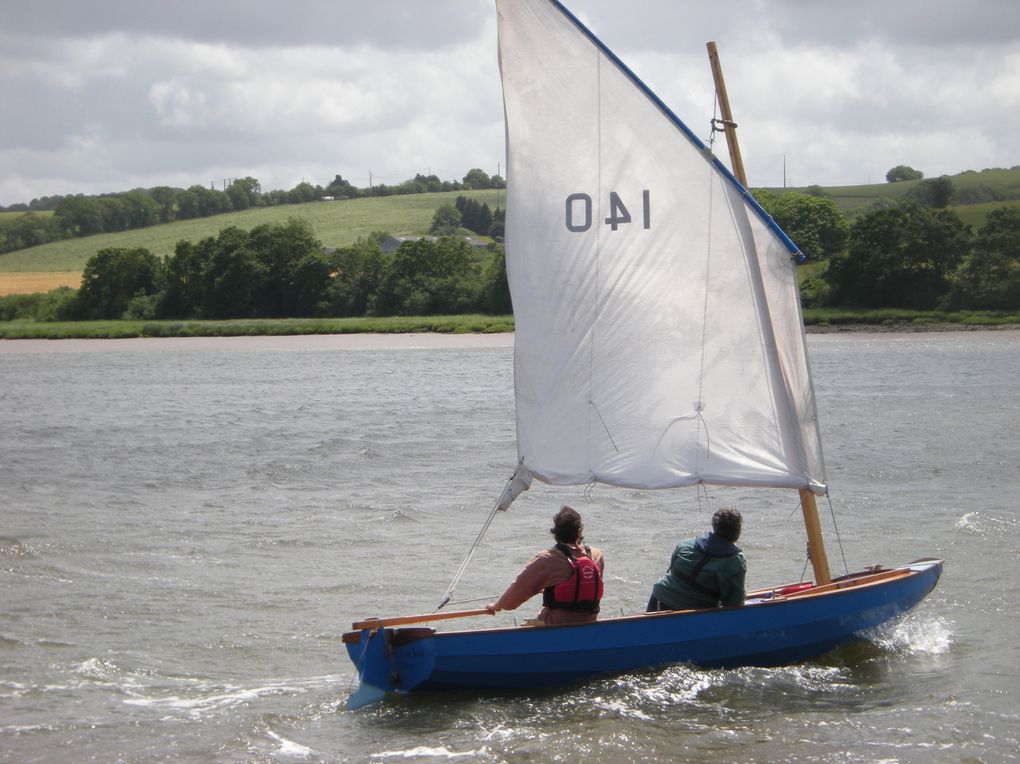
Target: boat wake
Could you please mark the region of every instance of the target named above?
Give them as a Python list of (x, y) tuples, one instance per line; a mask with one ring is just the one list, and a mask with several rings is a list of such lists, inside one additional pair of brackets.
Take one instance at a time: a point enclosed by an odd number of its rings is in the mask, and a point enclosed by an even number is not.
[(908, 617), (876, 636), (875, 643), (885, 650), (903, 655), (938, 655), (948, 653), (953, 645), (953, 634), (952, 625), (947, 619), (940, 617), (925, 618), (915, 617)]
[(329, 675), (304, 679), (270, 680), (258, 685), (249, 687), (198, 680), (177, 680), (173, 685), (166, 687), (146, 687), (143, 693), (136, 687), (128, 694), (132, 696), (124, 700), (125, 704), (174, 712), (193, 718), (201, 718), (221, 710), (243, 705), (264, 697), (288, 695), (297, 695), (335, 685), (340, 680), (340, 676)]
[[(77, 686), (91, 686), (119, 696), (125, 705), (156, 710), (162, 715), (178, 715), (191, 719), (205, 718), (223, 710), (245, 705), (262, 698), (277, 696), (294, 696), (335, 686), (342, 678), (338, 675), (328, 675), (296, 679), (268, 679), (254, 685), (246, 686), (193, 677), (167, 675), (148, 669), (126, 669), (107, 659), (91, 658), (76, 665), (73, 671), (77, 678)], [(54, 686), (45, 689), (59, 689)]]
[(983, 512), (974, 511), (964, 514), (956, 523), (956, 528), (980, 536), (997, 536), (1004, 533), (1017, 534), (1020, 530), (1020, 519), (1009, 517), (999, 517)]

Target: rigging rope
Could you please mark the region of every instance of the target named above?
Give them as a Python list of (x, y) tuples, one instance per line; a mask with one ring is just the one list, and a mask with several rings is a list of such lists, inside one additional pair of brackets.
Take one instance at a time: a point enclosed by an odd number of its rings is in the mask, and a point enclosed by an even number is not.
[[(482, 527), (463, 560), (460, 565), (441, 601), (436, 607), (434, 613), (440, 610), (451, 601), (455, 589), (466, 570), (469, 563), (484, 536), (496, 515), (500, 511), (500, 499), (497, 499), (496, 503), (486, 519)], [(515, 472), (507, 481), (504, 492), (514, 478), (516, 474)]]
[(831, 498), (827, 489), (825, 495), (829, 506), (830, 514), (832, 518), (834, 530), (843, 561), (845, 574), (849, 574), (849, 571), (841, 538), (838, 528), (838, 526)]
[(710, 131), (707, 143), (710, 152), (713, 151), (716, 133), (722, 131), (717, 126), (718, 121), (717, 117), (718, 111), (718, 91), (716, 91), (713, 100), (713, 114), (710, 123)]

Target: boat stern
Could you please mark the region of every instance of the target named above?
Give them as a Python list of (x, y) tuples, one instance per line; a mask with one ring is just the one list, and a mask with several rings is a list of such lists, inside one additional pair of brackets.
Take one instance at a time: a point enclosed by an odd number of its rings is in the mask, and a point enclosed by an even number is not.
[(380, 699), (388, 692), (408, 692), (426, 680), (432, 671), (434, 663), (432, 640), (435, 630), (428, 628), (392, 629), (378, 627), (345, 633), (341, 639), (357, 671), (360, 681), (358, 690), (352, 694), (347, 703), (349, 709), (359, 708)]

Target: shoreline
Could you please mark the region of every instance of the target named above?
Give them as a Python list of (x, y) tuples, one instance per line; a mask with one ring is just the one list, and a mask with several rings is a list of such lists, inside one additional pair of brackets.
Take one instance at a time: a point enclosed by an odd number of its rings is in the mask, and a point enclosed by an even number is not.
[(810, 334), (856, 333), (938, 333), (961, 332), (990, 331), (1004, 331), (1020, 329), (1020, 324), (990, 324), (986, 325), (949, 323), (914, 324), (898, 323), (889, 325), (875, 324), (842, 324), (822, 326), (816, 325), (805, 326), (805, 333)]
[[(172, 350), (237, 350), (251, 347), (263, 350), (426, 350), (494, 348), (514, 347), (514, 333), (444, 333), (422, 332), (394, 333), (367, 333), (169, 337), (34, 339), (0, 339), (0, 354), (62, 352), (90, 352)], [(1020, 324), (986, 325), (942, 324), (906, 324), (884, 325), (849, 324), (843, 325), (804, 327), (807, 334), (830, 335), (849, 335), (856, 334), (879, 335), (915, 334), (921, 333), (945, 334), (1020, 330)]]
[(421, 333), (352, 333), (330, 334), (256, 335), (192, 337), (162, 337), (41, 339), (0, 339), (0, 355), (7, 353), (84, 352), (164, 350), (236, 350), (250, 347), (265, 350), (420, 350), (513, 347), (514, 333)]

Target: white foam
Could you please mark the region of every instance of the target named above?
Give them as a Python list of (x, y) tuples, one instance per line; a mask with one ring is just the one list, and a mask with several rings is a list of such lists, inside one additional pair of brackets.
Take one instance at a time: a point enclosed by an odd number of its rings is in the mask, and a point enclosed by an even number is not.
[(295, 757), (306, 758), (313, 753), (312, 749), (308, 747), (282, 737), (276, 734), (271, 730), (267, 730), (267, 735), (280, 744), (279, 755), (290, 757)]
[(984, 536), (989, 535), (996, 535), (1008, 532), (1015, 532), (1020, 529), (1020, 519), (1005, 517), (999, 517), (978, 511), (973, 511), (964, 514), (956, 523), (956, 528)]
[(911, 617), (898, 622), (895, 626), (876, 637), (875, 641), (883, 648), (903, 653), (936, 655), (949, 653), (953, 642), (952, 623), (941, 617), (927, 618)]
[(183, 712), (194, 718), (209, 712), (240, 705), (264, 696), (299, 693), (333, 683), (338, 679), (333, 674), (301, 680), (289, 680), (270, 683), (254, 687), (222, 687), (212, 688), (207, 685), (201, 684), (195, 686), (196, 695), (190, 696), (175, 694), (155, 697), (138, 693), (123, 702), (129, 705), (152, 708), (165, 708)]
[(371, 754), (371, 758), (389, 759), (433, 758), (452, 760), (452, 759), (476, 757), (482, 755), (485, 749), (474, 750), (461, 752), (454, 752), (444, 747), (433, 747), (419, 746), (411, 749), (400, 751), (387, 751)]

